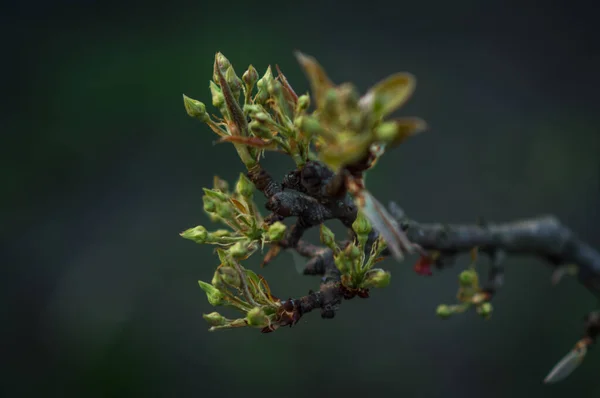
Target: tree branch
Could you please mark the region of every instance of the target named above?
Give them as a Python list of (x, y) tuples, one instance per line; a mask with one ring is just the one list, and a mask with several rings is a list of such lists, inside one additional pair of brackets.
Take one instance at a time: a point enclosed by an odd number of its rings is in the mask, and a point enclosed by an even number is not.
[[(482, 251), (521, 255), (533, 255), (541, 258), (554, 268), (574, 264), (578, 266), (578, 280), (595, 295), (600, 297), (600, 253), (579, 239), (553, 216), (541, 217), (501, 224), (471, 225), (421, 224), (413, 221), (404, 221), (402, 226), (410, 240), (427, 250), (434, 250), (442, 252), (465, 252), (474, 247), (479, 247)], [(500, 265), (496, 265), (496, 269), (492, 268), (495, 280), (501, 273)], [(499, 280), (495, 284), (502, 284)]]
[[(232, 142), (248, 170), (247, 177), (267, 199), (266, 208), (271, 211), (259, 229), (254, 221), (249, 231), (233, 225), (239, 240), (227, 249), (232, 256), (247, 254), (248, 248), (242, 244), (259, 239), (272, 245), (262, 264), (268, 263), (282, 249), (292, 249), (308, 259), (303, 274), (322, 276), (320, 290), (299, 298), (282, 301), (272, 297), (265, 281), (254, 275), (252, 287), (261, 291), (268, 314), (252, 296), (246, 278), (242, 272), (242, 286), (248, 303), (255, 307), (250, 311), (241, 307), (247, 319), (228, 320), (217, 313), (206, 315), (216, 329), (250, 325), (263, 327), (265, 333), (287, 325), (292, 326), (306, 313), (320, 308), (322, 318), (333, 318), (342, 300), (355, 297), (368, 298), (368, 287), (383, 287), (389, 283), (389, 273), (371, 267), (381, 259), (380, 233), (389, 250), (382, 253), (401, 260), (404, 253), (419, 252), (420, 258), (414, 269), (420, 274), (431, 275), (431, 264), (443, 269), (457, 254), (472, 251), (474, 261), (478, 251), (491, 258), (487, 283), (481, 288), (477, 272), (473, 268), (460, 273), (459, 306), (440, 306), (438, 313), (442, 317), (473, 306), (485, 318), (493, 310), (489, 301), (504, 282), (503, 259), (508, 255), (530, 255), (539, 257), (554, 269), (553, 278), (556, 282), (566, 271), (576, 268), (579, 281), (600, 299), (600, 254), (578, 238), (554, 217), (547, 216), (500, 224), (472, 224), (466, 225), (422, 224), (405, 218), (401, 210), (393, 205), (389, 212), (366, 190), (363, 173), (371, 169), (384, 153), (425, 128), (425, 122), (417, 118), (383, 120), (404, 103), (414, 88), (414, 77), (405, 73), (393, 75), (375, 85), (361, 98), (351, 84), (334, 85), (314, 58), (296, 53), (309, 78), (317, 109), (309, 113), (310, 98), (306, 95), (298, 97), (282, 74), (274, 80), (270, 67), (260, 80), (251, 66), (239, 80), (228, 60), (220, 53), (216, 53), (212, 89), (213, 104), (221, 103), (222, 122), (217, 124), (206, 111), (203, 103), (184, 96), (184, 104), (189, 115), (205, 122), (226, 142)], [(302, 241), (303, 232), (330, 219), (337, 219), (351, 231), (350, 242), (336, 242), (332, 233), (323, 227), (322, 239), (329, 248), (341, 247), (340, 253)], [(293, 157), (299, 167), (286, 175), (281, 183), (274, 180), (258, 161), (263, 149), (282, 151)], [(584, 337), (568, 357), (570, 366), (577, 365), (600, 333), (600, 310), (586, 316)], [(229, 209), (233, 203), (240, 215), (246, 217), (245, 205), (218, 191), (210, 191), (218, 200), (206, 196), (205, 210), (225, 222), (233, 214)], [(185, 236), (201, 243), (215, 243), (216, 235), (199, 226), (185, 232)], [(212, 285), (201, 283), (211, 303), (222, 303), (221, 291)], [(281, 239), (282, 228), (263, 228), (291, 216), (297, 220)], [(559, 380), (569, 368), (558, 368), (549, 375), (549, 380)], [(235, 191), (246, 199), (247, 183), (240, 179)], [(360, 207), (368, 222), (356, 221)], [(311, 144), (327, 165), (316, 160)], [(236, 100), (244, 89), (244, 107)], [(256, 84), (258, 91), (253, 98), (252, 91)], [(369, 255), (366, 264), (363, 254)]]
[[(483, 252), (489, 254), (492, 260), (488, 283), (484, 290), (493, 294), (503, 283), (503, 270), (502, 261), (506, 255), (534, 255), (544, 260), (552, 267), (557, 269), (568, 264), (577, 264), (579, 281), (595, 295), (600, 298), (600, 254), (584, 242), (580, 240), (554, 217), (546, 216), (500, 224), (472, 225), (421, 224), (413, 221), (402, 220), (402, 226), (411, 242), (419, 245), (425, 250), (442, 252), (442, 257), (470, 251), (473, 247), (477, 247)], [(346, 290), (339, 282), (339, 274), (335, 268), (332, 250), (300, 241), (295, 249), (302, 255), (312, 258), (306, 263), (303, 274), (308, 275), (325, 275), (319, 291), (291, 301), (299, 317), (315, 309), (321, 309), (323, 318), (332, 318), (343, 298), (351, 298), (356, 295)], [(600, 312), (591, 312), (586, 318), (586, 327), (585, 336), (595, 340), (600, 333)], [(374, 233), (370, 241), (374, 240), (378, 234)]]

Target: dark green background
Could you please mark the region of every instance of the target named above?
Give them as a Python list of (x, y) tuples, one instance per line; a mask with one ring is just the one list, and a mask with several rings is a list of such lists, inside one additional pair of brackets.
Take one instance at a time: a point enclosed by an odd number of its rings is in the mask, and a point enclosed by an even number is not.
[[(581, 337), (582, 316), (597, 305), (593, 297), (571, 278), (552, 288), (549, 269), (535, 259), (515, 258), (507, 261), (506, 286), (494, 302), (496, 312), (489, 323), (470, 313), (445, 322), (434, 317), (437, 304), (454, 300), (459, 266), (426, 279), (415, 275), (407, 264), (384, 263), (393, 273), (393, 285), (368, 299), (344, 303), (335, 320), (323, 320), (316, 314), (307, 315), (297, 327), (266, 335), (247, 329), (210, 334), (200, 314), (212, 311), (196, 281), (210, 279), (217, 262), (210, 249), (179, 238), (179, 231), (209, 221), (202, 211), (202, 186), (210, 186), (214, 173), (232, 181), (243, 168), (231, 146), (212, 146), (215, 137), (207, 127), (185, 115), (181, 93), (211, 103), (208, 88), (214, 53), (221, 50), (241, 73), (250, 62), (262, 73), (268, 64), (279, 64), (299, 93), (308, 86), (291, 53), (297, 48), (318, 58), (335, 82), (354, 81), (361, 90), (395, 71), (410, 71), (418, 77), (417, 92), (400, 114), (421, 116), (429, 122), (431, 129), (385, 157), (367, 180), (371, 191), (383, 201), (397, 200), (410, 216), (422, 221), (473, 222), (479, 215), (496, 222), (553, 212), (585, 239), (599, 248), (600, 134), (598, 127), (600, 57), (593, 10), (582, 3), (561, 1), (541, 6), (522, 2), (478, 1), (388, 2), (202, 2), (179, 3), (75, 1), (6, 2), (0, 25), (3, 55), (0, 166), (2, 182), (0, 231), (2, 239), (2, 384), (3, 396), (152, 397), (268, 397), (367, 396), (420, 397), (599, 397), (600, 356), (594, 351), (576, 373), (564, 383), (550, 387), (540, 383), (548, 370)], [(291, 254), (286, 254), (263, 272), (277, 296), (298, 296), (319, 285), (317, 280), (297, 275)], [(265, 163), (279, 176), (293, 165), (289, 160), (274, 155)]]

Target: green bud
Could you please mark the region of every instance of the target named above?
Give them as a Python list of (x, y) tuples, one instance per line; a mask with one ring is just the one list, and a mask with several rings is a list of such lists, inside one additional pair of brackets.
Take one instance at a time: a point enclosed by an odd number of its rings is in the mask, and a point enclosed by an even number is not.
[(293, 116), (293, 110), (283, 94), (283, 86), (281, 82), (277, 80), (272, 80), (267, 86), (268, 92), (274, 100), (275, 104), (278, 114), (284, 118), (288, 118)]
[(206, 283), (202, 281), (198, 281), (200, 287), (206, 294), (208, 300), (211, 305), (216, 306), (223, 304), (223, 294), (216, 288), (210, 284)]
[(368, 271), (365, 275), (363, 286), (366, 288), (374, 287), (375, 288), (383, 288), (390, 284), (391, 279), (391, 275), (390, 273), (379, 268), (375, 268)]
[(324, 131), (321, 125), (317, 119), (311, 116), (299, 116), (295, 121), (296, 127), (300, 129), (303, 133), (310, 137), (315, 136), (322, 135)]
[[(269, 95), (266, 89), (260, 89), (260, 87), (255, 97), (254, 98), (254, 102), (260, 104), (266, 104), (269, 99)], [(257, 85), (258, 87), (258, 82)]]
[(261, 123), (266, 124), (271, 124), (274, 122), (270, 115), (268, 113), (264, 112), (258, 112), (253, 115), (253, 119)]
[(215, 82), (211, 81), (210, 84), (210, 89), (212, 97), (212, 102), (213, 106), (220, 109), (225, 103), (225, 100), (223, 95), (221, 89)]
[(248, 325), (258, 327), (267, 327), (270, 323), (269, 319), (262, 308), (258, 307), (255, 307), (249, 311), (248, 311), (246, 319), (248, 323)]
[(337, 107), (338, 103), (338, 95), (335, 89), (331, 87), (327, 92), (324, 99), (323, 108), (323, 115), (331, 119), (336, 118), (338, 115)]
[(254, 185), (248, 178), (244, 173), (240, 173), (239, 179), (238, 180), (236, 184), (236, 192), (240, 195), (245, 198), (251, 198), (253, 194), (255, 188)]
[(227, 202), (222, 202), (217, 205), (217, 215), (224, 219), (230, 219), (233, 215), (233, 207)]
[(278, 97), (282, 92), (283, 87), (281, 83), (277, 80), (273, 80), (267, 83), (267, 90), (270, 95), (274, 97)]
[(377, 140), (382, 142), (387, 143), (391, 142), (395, 140), (397, 136), (397, 125), (393, 122), (384, 122), (377, 127), (375, 131), (375, 135)]
[(268, 87), (269, 83), (273, 80), (273, 76), (271, 67), (269, 66), (266, 71), (262, 78), (257, 81), (257, 86), (259, 90), (264, 90), (262, 91), (268, 92)]
[(272, 138), (272, 134), (269, 128), (264, 124), (256, 120), (254, 120), (249, 123), (249, 130), (256, 136), (262, 138), (268, 139)]
[(344, 254), (340, 255), (334, 256), (334, 262), (336, 266), (336, 267), (340, 272), (341, 274), (345, 275), (350, 273), (352, 266), (352, 262), (348, 260), (348, 259)]
[(262, 112), (264, 112), (264, 108), (260, 105), (250, 104), (245, 104), (243, 110), (248, 114), (252, 116), (257, 113)]
[(229, 266), (220, 266), (215, 272), (213, 277), (212, 284), (217, 287), (220, 287), (224, 284), (237, 288), (241, 287), (241, 280), (238, 271)]
[(225, 78), (227, 82), (227, 83), (230, 87), (235, 99), (238, 100), (240, 93), (241, 93), (242, 83), (241, 79), (237, 76), (233, 68), (233, 67), (230, 66), (227, 70), (225, 74)]
[(203, 314), (203, 318), (208, 322), (210, 326), (222, 326), (226, 324), (227, 323), (227, 319), (217, 312), (213, 312), (209, 314)]
[(334, 233), (324, 224), (321, 224), (320, 229), (320, 241), (325, 245), (331, 249), (333, 250), (336, 246), (335, 241), (335, 237)]
[(437, 316), (443, 319), (446, 319), (450, 317), (453, 313), (452, 308), (447, 305), (442, 304), (437, 307), (436, 312)]
[(267, 233), (267, 236), (268, 240), (275, 242), (280, 241), (285, 235), (286, 229), (286, 225), (279, 221), (278, 221), (269, 226)]
[(250, 64), (247, 71), (242, 75), (242, 79), (244, 82), (246, 86), (248, 91), (251, 91), (254, 86), (256, 83), (259, 77), (257, 70), (251, 65)]
[(334, 104), (338, 101), (338, 94), (335, 88), (331, 88), (327, 90), (325, 97), (325, 103)]
[(216, 55), (216, 58), (219, 63), (221, 67), (221, 68), (225, 70), (231, 66), (231, 65), (230, 61), (221, 53), (219, 51)]
[(309, 108), (310, 104), (310, 99), (309, 95), (305, 94), (298, 97), (297, 108), (297, 112), (299, 113), (305, 111)]
[(249, 250), (248, 245), (246, 242), (238, 242), (231, 246), (228, 250), (228, 251), (231, 255), (231, 256), (235, 258), (239, 258), (247, 256), (249, 254)]
[(231, 66), (231, 64), (227, 58), (222, 54), (219, 51), (215, 56), (214, 68), (213, 79), (216, 83), (217, 82), (219, 81), (217, 73), (217, 67), (219, 66), (222, 74), (225, 75), (227, 71)]
[(478, 314), (482, 316), (483, 318), (487, 319), (491, 317), (493, 311), (493, 307), (491, 303), (487, 302), (485, 302), (478, 306), (477, 305), (477, 310)]
[(203, 199), (204, 210), (208, 213), (214, 213), (216, 210), (216, 204), (214, 200), (209, 196), (204, 194)]
[(474, 270), (468, 269), (470, 270), (465, 270), (460, 273), (459, 277), (459, 281), (460, 285), (464, 287), (468, 287), (473, 286), (473, 284), (477, 282), (477, 274), (475, 270)]
[(209, 120), (209, 116), (203, 103), (189, 97), (187, 97), (184, 93), (183, 98), (184, 104), (186, 111), (189, 116), (193, 117), (205, 122)]
[(349, 244), (344, 250), (345, 254), (349, 259), (354, 260), (359, 259), (361, 252), (360, 248), (353, 244)]
[(372, 228), (370, 223), (364, 214), (362, 210), (359, 210), (356, 218), (352, 225), (352, 228), (357, 235), (367, 235), (371, 232)]
[(205, 243), (208, 237), (208, 233), (205, 227), (200, 225), (193, 228), (188, 229), (180, 234), (183, 238), (191, 240), (197, 243), (201, 244)]

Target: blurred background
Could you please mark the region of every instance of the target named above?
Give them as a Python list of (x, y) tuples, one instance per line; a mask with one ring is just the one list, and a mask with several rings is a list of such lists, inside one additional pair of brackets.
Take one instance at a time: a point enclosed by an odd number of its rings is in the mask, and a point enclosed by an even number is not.
[[(211, 103), (208, 87), (215, 51), (224, 52), (240, 75), (251, 62), (262, 74), (268, 64), (279, 64), (299, 94), (309, 88), (292, 52), (297, 48), (316, 57), (336, 82), (353, 81), (362, 91), (390, 73), (407, 70), (418, 77), (417, 93), (398, 115), (420, 116), (429, 122), (430, 130), (387, 155), (368, 177), (369, 188), (384, 203), (395, 199), (410, 217), (425, 222), (473, 222), (480, 216), (499, 222), (552, 212), (589, 243), (600, 248), (600, 171), (599, 90), (600, 51), (595, 13), (586, 4), (566, 1), (549, 3), (488, 1), (306, 2), (122, 2), (83, 0), (5, 2), (0, 13), (0, 38), (3, 49), (0, 166), (2, 189), (0, 197), (2, 262), (1, 317), (1, 396), (113, 397), (282, 396), (287, 398), (344, 396), (465, 397), (600, 397), (600, 353), (592, 352), (578, 371), (563, 383), (546, 387), (541, 380), (582, 334), (582, 316), (597, 306), (597, 300), (571, 277), (552, 288), (549, 269), (535, 258), (510, 258), (506, 263), (506, 286), (494, 300), (494, 317), (485, 323), (473, 312), (443, 322), (435, 317), (435, 306), (455, 300), (456, 278), (467, 260), (428, 279), (412, 273), (412, 258), (406, 264), (382, 263), (393, 272), (393, 284), (364, 300), (345, 302), (334, 320), (322, 320), (317, 313), (306, 315), (298, 326), (267, 335), (249, 329), (210, 333), (201, 313), (213, 312), (196, 280), (210, 280), (218, 262), (211, 249), (180, 238), (178, 233), (197, 224), (211, 225), (202, 210), (202, 187), (211, 186), (214, 173), (232, 182), (244, 168), (230, 145), (212, 146), (215, 136), (206, 126), (186, 115), (181, 94)], [(262, 272), (278, 296), (299, 296), (318, 286), (318, 279), (297, 275), (291, 254), (285, 254)], [(291, 160), (274, 155), (265, 163), (278, 177), (293, 166)]]

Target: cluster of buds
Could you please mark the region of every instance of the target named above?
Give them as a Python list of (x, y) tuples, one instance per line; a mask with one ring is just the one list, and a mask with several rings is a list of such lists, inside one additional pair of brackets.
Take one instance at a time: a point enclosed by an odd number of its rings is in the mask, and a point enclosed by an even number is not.
[(218, 245), (225, 248), (236, 258), (246, 258), (260, 247), (267, 243), (277, 242), (283, 238), (287, 227), (279, 221), (268, 226), (264, 221), (253, 198), (255, 188), (253, 183), (241, 172), (233, 191), (229, 190), (229, 183), (215, 176), (212, 189), (204, 188), (203, 204), (204, 210), (209, 216), (212, 221), (222, 223), (230, 229), (219, 229), (210, 233), (204, 226), (197, 226), (182, 232), (181, 236), (200, 244), (209, 244)]
[[(220, 138), (219, 142), (230, 142), (235, 146), (241, 159), (248, 169), (255, 167), (265, 150), (281, 150), (290, 155), (296, 162), (301, 167), (307, 160), (316, 156), (310, 153), (311, 136), (303, 132), (298, 126), (302, 125), (301, 120), (306, 114), (311, 101), (308, 94), (298, 96), (277, 66), (277, 77), (273, 73), (270, 65), (260, 79), (257, 71), (251, 64), (243, 74), (240, 80), (228, 59), (222, 53), (217, 53), (215, 57), (213, 79), (209, 84), (212, 97), (212, 105), (220, 111), (222, 118), (214, 120), (206, 110), (206, 104), (184, 95), (184, 104), (187, 114), (207, 124)], [(243, 92), (243, 101), (239, 98)]]
[(476, 311), (482, 318), (487, 319), (491, 317), (493, 311), (493, 307), (489, 300), (491, 298), (489, 294), (481, 289), (479, 281), (479, 276), (475, 268), (477, 257), (477, 248), (471, 249), (471, 263), (470, 267), (459, 274), (459, 288), (457, 294), (458, 304), (452, 305), (440, 305), (437, 309), (437, 315), (443, 319), (448, 319), (451, 315), (464, 312), (470, 308), (474, 307)]
[(375, 264), (383, 259), (381, 255), (387, 246), (381, 237), (375, 240), (367, 255), (367, 243), (372, 227), (369, 221), (360, 210), (352, 226), (356, 239), (349, 242), (343, 249), (336, 243), (335, 236), (331, 230), (322, 223), (320, 230), (320, 236), (321, 242), (333, 251), (335, 264), (341, 275), (341, 282), (348, 296), (358, 295), (362, 297), (368, 297), (368, 289), (386, 287), (390, 282), (392, 274), (379, 268), (373, 268)]
[(279, 321), (278, 315), (281, 311), (282, 304), (279, 299), (271, 295), (270, 289), (265, 279), (242, 266), (239, 261), (231, 251), (217, 249), (221, 263), (217, 268), (210, 284), (199, 280), (199, 285), (205, 293), (210, 304), (214, 306), (225, 306), (233, 308), (242, 313), (244, 317), (233, 319), (229, 319), (216, 312), (204, 315), (204, 319), (211, 325), (210, 331), (222, 329), (244, 327), (266, 328), (271, 327)]
[(229, 319), (216, 312), (203, 315), (211, 326), (210, 330), (251, 326), (252, 327), (271, 328), (278, 323), (281, 304), (280, 300), (272, 296), (269, 287), (264, 278), (245, 268), (240, 264), (265, 244), (277, 242), (285, 237), (286, 227), (281, 221), (268, 225), (264, 222), (253, 200), (255, 186), (244, 174), (240, 174), (233, 191), (225, 180), (215, 176), (212, 189), (204, 189), (205, 194), (203, 198), (204, 210), (213, 221), (220, 221), (230, 229), (220, 229), (210, 232), (203, 226), (197, 226), (182, 232), (181, 236), (200, 244), (211, 244), (219, 246), (216, 250), (221, 263), (217, 268), (210, 284), (199, 280), (199, 285), (206, 294), (210, 305), (233, 307), (244, 314), (243, 318)]
[[(222, 118), (214, 120), (207, 111), (205, 104), (184, 95), (184, 104), (188, 114), (208, 124), (211, 129), (221, 137), (219, 142), (230, 142), (234, 144), (242, 161), (250, 169), (255, 166), (265, 150), (282, 150), (291, 156), (300, 167), (308, 160), (319, 158), (336, 172), (342, 167), (358, 161), (374, 151), (380, 156), (386, 148), (394, 147), (409, 137), (424, 130), (427, 124), (421, 119), (412, 117), (383, 120), (403, 105), (411, 96), (415, 87), (415, 78), (409, 73), (399, 73), (392, 75), (376, 84), (361, 97), (353, 84), (345, 83), (337, 86), (333, 84), (317, 61), (313, 58), (298, 52), (296, 55), (308, 78), (316, 107), (313, 113), (307, 112), (312, 100), (307, 94), (298, 96), (278, 67), (276, 77), (269, 65), (262, 78), (251, 64), (240, 79), (228, 59), (221, 52), (215, 55), (213, 79), (210, 83), (212, 105), (220, 111)], [(318, 155), (311, 151), (311, 143), (315, 144)], [(239, 98), (243, 92), (243, 101)]]
[(320, 160), (336, 171), (345, 166), (355, 163), (374, 151), (380, 156), (386, 147), (390, 148), (399, 144), (407, 138), (426, 129), (426, 123), (420, 118), (406, 118), (384, 121), (386, 117), (399, 108), (409, 99), (415, 89), (415, 78), (409, 73), (399, 73), (392, 75), (373, 86), (365, 95), (360, 96), (354, 86), (349, 83), (334, 85), (318, 62), (312, 57), (297, 52), (297, 57), (307, 76), (316, 106), (316, 111), (310, 118), (306, 118), (299, 125), (316, 137), (315, 143)]

